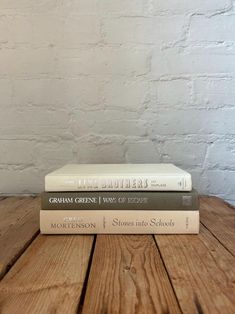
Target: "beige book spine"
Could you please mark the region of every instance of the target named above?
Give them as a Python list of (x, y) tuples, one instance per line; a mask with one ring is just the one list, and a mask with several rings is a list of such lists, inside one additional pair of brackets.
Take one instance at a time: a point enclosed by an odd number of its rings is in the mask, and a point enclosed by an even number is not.
[(199, 211), (190, 211), (180, 210), (176, 211), (156, 210), (158, 211), (150, 210), (137, 211), (129, 210), (40, 210), (40, 229), (42, 234), (197, 234), (199, 231)]
[(191, 174), (179, 175), (174, 175), (136, 176), (107, 176), (97, 177), (93, 176), (63, 175), (59, 176), (47, 175), (45, 178), (45, 191), (49, 192), (52, 191), (121, 191), (191, 191), (192, 185)]

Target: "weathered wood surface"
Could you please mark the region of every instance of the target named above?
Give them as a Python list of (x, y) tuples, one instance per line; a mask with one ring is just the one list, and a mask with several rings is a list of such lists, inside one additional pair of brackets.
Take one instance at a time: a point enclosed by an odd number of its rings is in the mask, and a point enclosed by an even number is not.
[(17, 313), (17, 309), (21, 313), (76, 313), (78, 308), (92, 247), (93, 236), (45, 236), (39, 235), (33, 242), (29, 248), (6, 275), (0, 284), (0, 313)]
[(83, 313), (180, 313), (180, 311), (177, 300), (175, 296), (159, 253), (156, 247), (155, 242), (152, 236), (146, 235), (133, 236), (127, 235), (98, 235), (90, 273), (83, 311)]
[(165, 236), (156, 235), (155, 237), (175, 292), (179, 301), (180, 306), (184, 313), (223, 313), (230, 314), (235, 313), (235, 257), (222, 245), (218, 241), (204, 226), (201, 226), (200, 234), (197, 236), (193, 235)]
[[(199, 235), (158, 235), (154, 236), (106, 235), (98, 235), (95, 244), (93, 236), (37, 236), (38, 230), (38, 210), (40, 206), (38, 198), (7, 198), (0, 200), (0, 268), (3, 278), (0, 284), (0, 313), (82, 313), (193, 313), (235, 313), (235, 209), (215, 197), (202, 197), (201, 202), (201, 227)], [(12, 268), (7, 272), (12, 263)]]
[(19, 197), (14, 197), (10, 198), (7, 198), (1, 201), (0, 202), (0, 278), (5, 274), (7, 270), (15, 261), (30, 243), (33, 239), (39, 232), (39, 215), (40, 201), (38, 196), (37, 198), (31, 197), (27, 198)]
[(204, 197), (200, 199), (200, 206), (201, 210), (200, 214), (202, 223), (235, 257), (235, 208), (232, 206), (226, 203), (222, 200), (216, 197)]
[(0, 202), (0, 213), (1, 217), (0, 222), (0, 237), (4, 233), (15, 224), (20, 217), (22, 212), (24, 212), (25, 208), (25, 205), (29, 204), (32, 200), (34, 198), (28, 197), (30, 198), (20, 197), (11, 197), (3, 199)]

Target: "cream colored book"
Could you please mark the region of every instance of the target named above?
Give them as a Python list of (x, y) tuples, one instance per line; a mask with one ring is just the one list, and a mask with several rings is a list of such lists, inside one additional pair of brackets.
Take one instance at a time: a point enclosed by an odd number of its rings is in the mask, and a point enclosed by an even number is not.
[(148, 191), (191, 191), (192, 185), (191, 175), (187, 172), (179, 168), (172, 164), (69, 164), (45, 176), (45, 191), (111, 191), (118, 190), (129, 191), (133, 190)]
[(187, 211), (183, 210), (176, 211), (156, 210), (158, 211), (148, 210), (139, 211), (127, 210), (40, 210), (40, 229), (42, 234), (197, 234), (199, 231), (199, 211)]

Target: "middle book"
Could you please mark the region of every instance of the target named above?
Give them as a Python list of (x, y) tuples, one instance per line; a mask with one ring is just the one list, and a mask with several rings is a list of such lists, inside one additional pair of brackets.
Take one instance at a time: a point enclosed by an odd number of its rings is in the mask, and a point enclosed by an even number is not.
[(46, 192), (42, 193), (42, 210), (67, 210), (90, 210), (95, 209), (106, 210), (120, 210), (122, 209), (129, 210), (198, 210), (199, 205), (198, 202), (198, 193), (194, 188), (191, 192), (176, 192), (172, 191), (166, 192), (157, 192), (145, 191), (141, 192), (131, 191), (125, 192), (121, 191), (99, 192), (90, 191), (84, 192)]

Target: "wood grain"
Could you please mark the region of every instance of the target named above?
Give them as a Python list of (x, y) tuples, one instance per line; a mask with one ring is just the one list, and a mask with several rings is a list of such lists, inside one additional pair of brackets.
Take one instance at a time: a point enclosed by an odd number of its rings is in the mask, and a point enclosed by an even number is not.
[(80, 298), (87, 269), (93, 241), (93, 236), (45, 236), (39, 235), (12, 268), (6, 275), (0, 284), (0, 312), (9, 314), (18, 311), (21, 313), (76, 313)]
[(1, 279), (9, 268), (31, 242), (38, 233), (39, 231), (39, 215), (40, 201), (39, 197), (35, 198), (31, 197), (27, 198), (16, 198), (12, 197), (4, 200), (0, 202), (0, 213), (1, 217), (0, 222), (0, 233), (1, 231), (0, 240), (0, 277)]
[(156, 235), (155, 237), (176, 294), (178, 298), (183, 313), (202, 313), (215, 314), (228, 313), (235, 314), (235, 259), (233, 255), (203, 226), (201, 226), (200, 235), (180, 235), (176, 236), (168, 235)]
[(152, 236), (138, 235), (140, 236), (124, 235), (98, 235), (89, 278), (88, 283), (83, 310), (83, 314), (92, 313), (149, 313), (180, 313), (179, 307), (157, 248), (154, 240)]
[(235, 208), (216, 197), (204, 197), (200, 199), (200, 217), (201, 221), (213, 234), (235, 257)]
[[(0, 284), (0, 313), (72, 313), (128, 313), (214, 313), (235, 314), (235, 209), (216, 197), (201, 197), (201, 229), (199, 235), (155, 235), (156, 244), (152, 236), (108, 235), (98, 235), (90, 270), (89, 268), (89, 260), (92, 253), (93, 236), (42, 236), (38, 236), (40, 199), (31, 197), (11, 197), (0, 200), (0, 276), (5, 275)], [(90, 271), (87, 286), (85, 277)], [(11, 269), (6, 273), (12, 264)]]
[(10, 228), (17, 221), (18, 217), (20, 217), (21, 213), (24, 212), (25, 205), (30, 203), (31, 202), (33, 198), (31, 197), (9, 197), (0, 201), (0, 218), (1, 216), (0, 223), (0, 236)]

